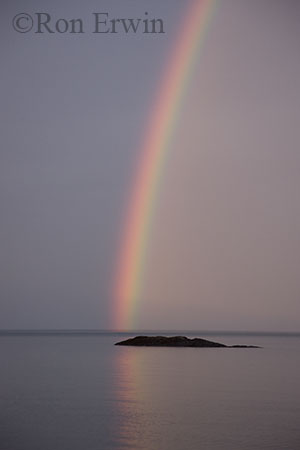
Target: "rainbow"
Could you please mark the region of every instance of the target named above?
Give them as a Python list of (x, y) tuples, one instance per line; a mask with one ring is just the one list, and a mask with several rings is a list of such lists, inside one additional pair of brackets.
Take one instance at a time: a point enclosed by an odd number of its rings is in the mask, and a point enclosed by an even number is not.
[(177, 123), (181, 105), (195, 64), (199, 56), (199, 51), (203, 44), (208, 26), (217, 0), (193, 0), (189, 6), (184, 22), (180, 30), (179, 37), (173, 49), (156, 96), (141, 148), (141, 156), (130, 202), (127, 212), (122, 243), (117, 265), (116, 275), (113, 281), (113, 293), (114, 303), (113, 320), (117, 329), (129, 329), (133, 324), (134, 315), (141, 291), (147, 245), (161, 176), (167, 155), (171, 147), (171, 140)]

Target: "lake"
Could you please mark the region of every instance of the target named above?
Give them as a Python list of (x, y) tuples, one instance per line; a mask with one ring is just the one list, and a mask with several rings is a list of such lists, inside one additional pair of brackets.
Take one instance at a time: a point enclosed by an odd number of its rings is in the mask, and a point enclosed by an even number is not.
[(108, 333), (88, 334), (54, 334), (0, 335), (1, 362), (0, 381), (0, 450), (103, 450), (118, 449), (161, 450), (296, 450), (300, 448), (300, 389), (299, 384), (300, 362), (300, 336), (234, 335), (209, 335), (201, 334), (197, 336), (231, 345), (238, 344), (261, 345), (260, 349), (120, 347), (112, 344), (128, 337)]

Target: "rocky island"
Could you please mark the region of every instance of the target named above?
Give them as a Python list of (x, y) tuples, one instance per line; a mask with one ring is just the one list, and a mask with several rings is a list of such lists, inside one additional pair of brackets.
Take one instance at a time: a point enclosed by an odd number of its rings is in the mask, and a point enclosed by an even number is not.
[(132, 346), (145, 346), (168, 347), (185, 347), (218, 348), (259, 348), (261, 347), (250, 345), (235, 345), (229, 346), (224, 344), (211, 341), (200, 338), (193, 338), (191, 339), (184, 336), (174, 336), (170, 337), (162, 336), (137, 336), (117, 343), (114, 345)]

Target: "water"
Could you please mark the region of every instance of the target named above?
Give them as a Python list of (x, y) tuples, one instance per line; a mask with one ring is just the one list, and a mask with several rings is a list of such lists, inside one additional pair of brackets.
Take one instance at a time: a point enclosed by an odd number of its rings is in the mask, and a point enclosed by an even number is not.
[(300, 398), (299, 385), (300, 351), (300, 337), (268, 336), (210, 336), (206, 338), (229, 344), (244, 343), (262, 345), (264, 349), (133, 348), (112, 346), (121, 336), (111, 335), (30, 335), (24, 336), (0, 336), (1, 363), (0, 382), (0, 450), (106, 450), (115, 449), (164, 450), (298, 450), (300, 446)]

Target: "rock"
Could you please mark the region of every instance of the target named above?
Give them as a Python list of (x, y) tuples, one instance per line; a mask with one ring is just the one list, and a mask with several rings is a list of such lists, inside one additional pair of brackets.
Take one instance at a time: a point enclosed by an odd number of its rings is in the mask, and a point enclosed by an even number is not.
[(260, 348), (256, 346), (239, 345), (229, 346), (219, 343), (199, 338), (195, 338), (191, 339), (184, 336), (174, 336), (170, 337), (162, 336), (137, 336), (117, 343), (114, 345), (134, 346), (148, 346), (171, 347), (191, 347), (214, 348)]

